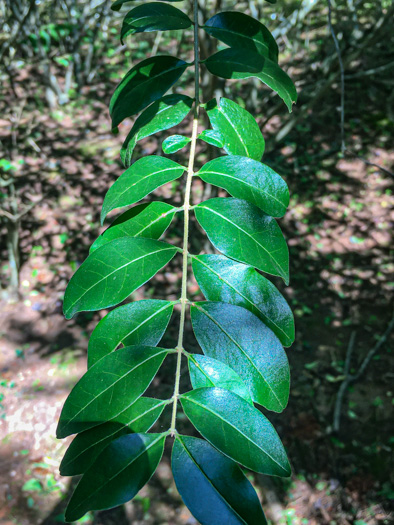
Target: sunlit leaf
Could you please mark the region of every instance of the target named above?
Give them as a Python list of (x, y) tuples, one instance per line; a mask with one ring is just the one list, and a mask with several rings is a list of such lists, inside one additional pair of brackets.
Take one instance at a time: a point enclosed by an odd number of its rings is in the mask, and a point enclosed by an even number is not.
[(198, 135), (198, 139), (202, 140), (207, 143), (211, 145), (215, 146), (219, 148), (223, 148), (225, 143), (223, 136), (220, 132), (216, 130), (212, 130), (208, 129), (209, 130), (205, 130)]
[(166, 154), (172, 154), (180, 150), (190, 143), (191, 139), (192, 138), (181, 135), (173, 135), (168, 137), (163, 141), (162, 146), (163, 152)]

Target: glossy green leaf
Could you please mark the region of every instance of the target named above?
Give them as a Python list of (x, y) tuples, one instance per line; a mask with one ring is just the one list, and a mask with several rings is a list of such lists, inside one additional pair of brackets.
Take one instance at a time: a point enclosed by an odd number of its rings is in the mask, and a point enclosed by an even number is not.
[(260, 208), (267, 214), (276, 217), (280, 217), (285, 214), (289, 201), (289, 193), (287, 185), (283, 179), (269, 167), (259, 162), (252, 159), (236, 155), (216, 158), (208, 162), (199, 170), (197, 174), (203, 181), (225, 189), (233, 196), (248, 201)]
[(193, 388), (212, 387), (218, 387), (229, 390), (237, 394), (253, 405), (253, 402), (250, 393), (246, 385), (238, 374), (231, 368), (222, 362), (204, 355), (197, 355), (189, 354), (189, 366), (190, 378)]
[(125, 299), (135, 290), (146, 282), (173, 258), (177, 250), (173, 245), (150, 239), (123, 237), (110, 242), (93, 252), (84, 262), (70, 280), (65, 293), (63, 308), (65, 316), (68, 320), (76, 313), (82, 311), (92, 311), (110, 307), (120, 303)]
[(112, 441), (123, 435), (133, 433), (146, 432), (150, 429), (160, 416), (164, 408), (168, 402), (156, 399), (141, 397), (119, 415), (107, 422), (78, 434), (74, 439), (67, 450), (60, 465), (60, 472), (62, 476), (72, 476), (84, 473), (94, 462), (97, 457), (108, 444)]
[(272, 331), (256, 316), (249, 311), (241, 307), (225, 303), (207, 302), (200, 302), (191, 308), (191, 314), (194, 332), (198, 342), (205, 355), (223, 362), (237, 372), (249, 389), (254, 401), (268, 409), (277, 412), (283, 411), (288, 402), (290, 383), (290, 375), (287, 357), (280, 342)]
[(236, 463), (220, 453), (207, 442), (197, 438), (186, 436), (177, 436), (174, 443), (172, 454), (172, 471), (177, 488), (186, 505), (201, 525), (223, 524), (230, 525), (266, 525), (266, 520), (258, 497), (253, 487)]
[(291, 472), (284, 448), (275, 430), (269, 421), (259, 410), (237, 395), (227, 390), (216, 388), (203, 388), (183, 394), (180, 399), (184, 412), (200, 434), (204, 437), (215, 447), (230, 458), (253, 471), (265, 474), (286, 477), (290, 476)]
[(140, 237), (154, 239), (159, 239), (169, 226), (177, 210), (178, 209), (164, 202), (152, 202), (138, 205), (125, 212), (112, 223), (96, 240), (90, 248), (90, 253), (107, 243), (115, 239), (123, 237)]
[(140, 159), (130, 166), (115, 182), (108, 191), (105, 197), (101, 214), (101, 222), (103, 223), (108, 213), (112, 210), (134, 204), (159, 187), (180, 177), (185, 170), (182, 166), (167, 158), (158, 156), (147, 156)]
[(235, 48), (258, 53), (278, 63), (278, 47), (275, 40), (269, 30), (257, 20), (241, 12), (227, 11), (215, 15), (208, 20), (203, 27), (207, 33), (228, 45)]
[(120, 154), (122, 162), (126, 167), (130, 166), (133, 153), (137, 141), (161, 131), (168, 129), (179, 124), (189, 113), (193, 103), (193, 99), (184, 95), (173, 94), (165, 96), (161, 99), (155, 102), (144, 111), (136, 120), (124, 143), (123, 143)]
[(198, 139), (200, 139), (209, 144), (215, 146), (219, 148), (223, 148), (225, 143), (224, 139), (222, 135), (219, 131), (215, 130), (211, 130), (209, 129), (204, 131), (198, 135)]
[(114, 351), (121, 343), (125, 346), (134, 345), (141, 345), (154, 346), (158, 344), (164, 334), (167, 327), (173, 311), (174, 303), (169, 301), (157, 300), (141, 300), (118, 307), (107, 314), (98, 324), (92, 333), (89, 341), (88, 350), (88, 367), (93, 365), (104, 356)]
[(295, 334), (294, 323), (294, 318), (290, 308), (286, 301), (273, 284), (251, 267), (231, 260), (224, 256), (206, 254), (193, 257), (192, 262), (194, 275), (203, 294), (210, 301), (217, 301), (234, 304), (246, 308), (261, 319), (276, 335), (284, 346), (289, 346), (293, 343)]
[(283, 278), (287, 285), (289, 276), (288, 265), (288, 249), (282, 233), (275, 220), (265, 214), (257, 207), (243, 200), (231, 198), (215, 198), (201, 203), (194, 208), (197, 220), (205, 231), (213, 245), (224, 254), (239, 261), (253, 266), (258, 269)]
[(175, 153), (183, 148), (191, 142), (191, 138), (181, 135), (173, 135), (168, 137), (164, 140), (162, 144), (162, 148), (165, 154), (171, 154)]
[(259, 54), (249, 50), (227, 48), (212, 55), (204, 62), (209, 71), (213, 74), (222, 78), (231, 79), (246, 79), (254, 77), (259, 79), (278, 94), (285, 103), (290, 113), (292, 110), (292, 104), (297, 101), (297, 93), (294, 84), (288, 75), (273, 61)]
[[(114, 11), (118, 11), (121, 9), (122, 5), (126, 3), (130, 3), (137, 0), (115, 0), (111, 6), (111, 9)], [(174, 2), (179, 2), (183, 0), (163, 0), (161, 1)], [(271, 0), (266, 0), (269, 1), (273, 1)]]
[(57, 429), (57, 437), (61, 438), (90, 429), (116, 417), (141, 396), (148, 387), (168, 353), (169, 349), (145, 346), (133, 346), (120, 349), (105, 356), (86, 372), (74, 387), (66, 400), (62, 410)]
[(132, 68), (125, 76), (117, 87), (111, 99), (109, 108), (112, 121), (112, 128), (115, 128), (126, 118), (136, 114), (148, 106), (148, 105), (162, 97), (168, 90), (181, 76), (188, 66), (186, 62), (175, 57), (169, 56), (154, 56), (142, 61)]
[(131, 434), (123, 436), (111, 442), (98, 457), (96, 461), (86, 472), (77, 486), (66, 510), (65, 517), (66, 521), (76, 521), (90, 510), (99, 510), (112, 508), (131, 500), (149, 480), (155, 471), (161, 459), (167, 434)]
[(191, 27), (192, 23), (188, 16), (185, 13), (171, 5), (160, 3), (162, 2), (151, 2), (146, 4), (141, 4), (128, 12), (124, 19), (121, 31), (121, 43), (128, 36), (136, 33), (158, 31), (185, 29)]
[(205, 106), (210, 122), (215, 131), (219, 132), (224, 140), (224, 148), (227, 154), (242, 155), (260, 161), (263, 155), (265, 148), (265, 143), (264, 138), (256, 121), (250, 113), (233, 101), (225, 98), (221, 98), (218, 106), (216, 99), (209, 101)]

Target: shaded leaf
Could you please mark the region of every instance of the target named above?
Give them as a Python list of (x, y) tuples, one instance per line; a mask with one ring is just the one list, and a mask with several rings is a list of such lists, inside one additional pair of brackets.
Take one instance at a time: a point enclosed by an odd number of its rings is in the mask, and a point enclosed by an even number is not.
[(160, 416), (168, 402), (156, 399), (141, 397), (116, 417), (107, 422), (78, 434), (71, 443), (64, 456), (60, 466), (60, 472), (62, 476), (72, 476), (84, 473), (93, 463), (102, 450), (112, 441), (123, 435), (131, 433), (146, 432), (150, 429)]
[(148, 239), (123, 237), (112, 241), (94, 251), (84, 262), (70, 280), (65, 293), (63, 308), (65, 317), (69, 319), (76, 313), (82, 311), (92, 311), (116, 305), (123, 301), (135, 290), (146, 282), (173, 258), (177, 250), (175, 246), (159, 241)]
[(213, 130), (207, 129), (209, 130), (205, 130), (198, 135), (198, 139), (200, 139), (211, 145), (221, 148), (223, 148), (225, 143), (224, 139), (222, 135), (219, 131), (215, 130)]
[(253, 471), (269, 475), (285, 477), (290, 476), (291, 472), (284, 448), (275, 430), (269, 421), (259, 410), (237, 395), (227, 390), (216, 388), (203, 388), (183, 394), (180, 398), (182, 406), (186, 415), (200, 434), (204, 437), (215, 447), (230, 458)]
[(210, 301), (219, 301), (244, 307), (259, 317), (277, 336), (284, 346), (289, 346), (293, 343), (295, 334), (294, 323), (294, 318), (290, 308), (286, 301), (273, 284), (251, 267), (231, 260), (224, 256), (206, 254), (193, 257), (192, 262), (194, 274), (198, 284), (205, 297)]
[(190, 142), (192, 138), (181, 135), (173, 135), (168, 137), (163, 141), (162, 146), (163, 152), (166, 154), (172, 154), (180, 150), (186, 146)]
[(103, 357), (116, 349), (121, 343), (125, 346), (134, 345), (141, 345), (154, 346), (158, 344), (164, 334), (167, 327), (173, 311), (174, 303), (169, 301), (157, 300), (141, 300), (118, 307), (107, 314), (98, 324), (92, 333), (89, 341), (88, 350), (88, 367), (92, 366)]
[(288, 249), (282, 233), (275, 220), (265, 214), (255, 206), (241, 199), (227, 198), (214, 198), (201, 203), (194, 208), (197, 220), (206, 232), (210, 241), (220, 251), (230, 257), (273, 275), (281, 276), (288, 283), (289, 274), (288, 269)]
[(263, 525), (267, 523), (258, 497), (251, 484), (236, 463), (220, 453), (207, 442), (197, 438), (186, 436), (177, 436), (174, 443), (172, 454), (172, 471), (177, 488), (185, 504), (202, 525), (222, 524), (231, 525)]
[[(119, 11), (121, 8), (123, 4), (132, 2), (137, 0), (115, 0), (111, 6), (111, 9), (114, 11)], [(183, 0), (163, 0), (161, 1), (174, 2), (179, 2)], [(268, 1), (273, 1), (271, 0), (265, 0)]]
[(61, 438), (90, 429), (116, 417), (138, 399), (148, 387), (168, 353), (168, 349), (144, 346), (133, 346), (120, 349), (105, 356), (85, 373), (72, 390), (65, 402), (62, 410), (57, 429), (57, 438)]
[(290, 375), (287, 357), (280, 342), (272, 331), (256, 316), (244, 308), (224, 303), (206, 302), (201, 302), (191, 307), (191, 314), (194, 333), (205, 355), (223, 362), (237, 372), (249, 389), (254, 401), (268, 409), (277, 412), (283, 411), (288, 402), (290, 383)]

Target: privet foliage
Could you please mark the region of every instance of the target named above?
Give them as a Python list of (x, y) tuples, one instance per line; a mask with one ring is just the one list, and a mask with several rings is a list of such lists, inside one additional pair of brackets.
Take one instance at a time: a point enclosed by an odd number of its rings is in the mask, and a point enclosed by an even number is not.
[[(291, 78), (278, 66), (278, 48), (269, 30), (258, 21), (240, 12), (217, 13), (200, 28), (228, 46), (202, 61), (199, 57), (197, 1), (194, 2), (194, 21), (173, 5), (161, 2), (145, 3), (131, 9), (124, 19), (121, 40), (139, 32), (194, 28), (194, 59), (193, 63), (171, 56), (152, 56), (132, 67), (115, 90), (110, 105), (113, 130), (126, 118), (140, 113), (124, 143), (120, 154), (126, 169), (108, 191), (101, 211), (102, 222), (110, 211), (133, 205), (161, 186), (186, 174), (184, 205), (178, 208), (159, 201), (135, 205), (123, 213), (93, 244), (88, 257), (69, 282), (64, 299), (64, 311), (67, 319), (81, 311), (92, 311), (118, 305), (169, 263), (179, 253), (182, 257), (182, 285), (179, 301), (143, 300), (119, 306), (103, 318), (92, 333), (88, 349), (88, 370), (76, 385), (64, 404), (57, 430), (59, 439), (77, 433), (61, 464), (62, 475), (83, 475), (67, 507), (66, 520), (75, 521), (88, 511), (115, 507), (133, 498), (150, 479), (160, 461), (166, 440), (172, 445), (172, 469), (176, 485), (186, 505), (201, 524), (266, 524), (258, 497), (240, 466), (268, 475), (290, 476), (290, 466), (283, 446), (273, 426), (253, 403), (275, 412), (283, 412), (289, 397), (289, 366), (283, 346), (290, 346), (294, 339), (294, 321), (289, 306), (276, 288), (261, 272), (282, 278), (287, 284), (289, 277), (288, 248), (275, 218), (283, 216), (290, 201), (286, 182), (261, 160), (266, 143), (253, 116), (228, 98), (200, 103), (199, 74), (201, 63), (211, 74), (230, 79), (257, 78), (278, 93), (290, 110), (297, 97)], [(166, 155), (179, 151), (190, 143), (188, 168), (158, 154), (133, 161), (133, 149), (140, 139), (179, 124), (193, 110), (192, 136), (171, 135), (162, 142)], [(165, 400), (142, 397), (168, 354), (176, 354), (176, 371), (173, 397)], [(194, 215), (219, 254), (192, 254), (188, 250), (190, 212)], [(195, 177), (229, 192), (229, 198), (214, 198), (190, 205), (191, 185)], [(170, 349), (158, 346), (177, 304), (181, 311), (178, 345)], [(183, 248), (160, 240), (178, 212), (183, 212), (184, 224)], [(195, 72), (194, 98), (180, 94), (164, 95), (191, 66)], [(204, 141), (226, 152), (196, 169), (195, 157), (197, 140)], [(188, 308), (197, 340), (204, 354), (191, 354), (184, 346), (185, 315)], [(189, 262), (206, 301), (192, 302), (187, 297)], [(182, 435), (178, 431), (177, 412), (180, 408), (204, 439)], [(172, 412), (170, 429), (160, 433), (148, 432), (167, 406)], [(181, 358), (188, 360), (192, 391), (180, 393)], [(205, 110), (212, 128), (201, 130), (200, 109)], [(132, 0), (116, 0), (111, 7), (116, 11)]]

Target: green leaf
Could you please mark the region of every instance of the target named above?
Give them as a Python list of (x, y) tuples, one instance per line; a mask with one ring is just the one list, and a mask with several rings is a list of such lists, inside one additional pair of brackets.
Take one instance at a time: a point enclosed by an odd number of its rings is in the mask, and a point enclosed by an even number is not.
[(219, 157), (208, 162), (199, 170), (197, 174), (203, 181), (223, 188), (235, 197), (246, 200), (260, 208), (267, 214), (276, 217), (280, 217), (285, 214), (289, 201), (289, 193), (287, 185), (283, 179), (269, 167), (259, 162), (249, 158), (235, 155), (231, 155), (226, 157)]
[(181, 135), (173, 135), (168, 137), (163, 141), (162, 146), (163, 152), (166, 154), (172, 154), (180, 150), (186, 146), (190, 142), (192, 138)]
[[(134, 0), (117, 0), (111, 5), (111, 9), (114, 11), (119, 11), (121, 8), (123, 4), (133, 2), (131, 1), (136, 1)], [(174, 2), (178, 2), (183, 0), (163, 0), (161, 1)], [(266, 0), (269, 1), (273, 1), (271, 0)]]
[(74, 387), (66, 400), (62, 410), (57, 429), (57, 435), (59, 439), (90, 429), (116, 417), (141, 396), (148, 387), (170, 350), (161, 348), (144, 346), (133, 346), (120, 349), (105, 356), (86, 372)]
[(256, 408), (251, 406), (247, 401), (230, 391), (218, 388), (202, 388), (181, 395), (180, 400), (185, 413), (198, 432), (223, 453), (238, 463), (258, 473), (286, 477), (290, 476), (291, 472), (284, 448), (274, 428), (265, 416)]
[(163, 242), (149, 239), (123, 237), (110, 242), (93, 252), (84, 262), (70, 280), (65, 293), (63, 309), (66, 318), (70, 319), (75, 313), (82, 311), (92, 311), (110, 307), (120, 303), (125, 299), (135, 290), (146, 282), (173, 258), (178, 249), (174, 246)]
[(278, 94), (285, 103), (290, 113), (292, 110), (292, 104), (297, 101), (297, 93), (294, 85), (290, 78), (275, 62), (252, 51), (248, 51), (241, 49), (227, 48), (212, 55), (204, 62), (209, 71), (213, 74), (222, 78), (231, 79), (246, 79), (254, 77), (259, 79)]
[(199, 134), (197, 138), (200, 139), (209, 144), (215, 146), (219, 148), (223, 148), (225, 144), (224, 138), (220, 132), (216, 130), (212, 130), (208, 129), (209, 130), (205, 130)]
[(185, 170), (182, 166), (167, 158), (158, 156), (148, 156), (139, 159), (126, 170), (115, 182), (110, 188), (105, 197), (101, 214), (101, 222), (103, 223), (106, 216), (112, 210), (134, 204), (159, 187), (180, 177)]
[(245, 156), (260, 161), (263, 155), (265, 148), (265, 143), (264, 138), (257, 123), (251, 114), (233, 101), (225, 98), (221, 98), (218, 106), (216, 99), (213, 99), (207, 103), (205, 107), (212, 127), (221, 134), (225, 141), (224, 145), (225, 153)]
[(249, 264), (262, 271), (282, 277), (288, 285), (289, 272), (288, 249), (282, 233), (275, 220), (265, 214), (255, 206), (243, 200), (231, 198), (215, 198), (201, 203), (194, 208), (197, 220), (206, 232), (209, 239), (215, 247), (224, 254), (241, 262)]
[(186, 436), (177, 436), (173, 445), (172, 458), (172, 471), (177, 488), (184, 502), (191, 512), (202, 525), (222, 524), (231, 525), (266, 525), (266, 520), (258, 497), (252, 486), (238, 465), (212, 447), (208, 442), (197, 438)]
[(254, 401), (268, 409), (277, 412), (283, 411), (287, 404), (289, 395), (290, 381), (289, 367), (286, 354), (283, 349), (280, 342), (271, 330), (265, 326), (261, 320), (249, 311), (241, 307), (224, 303), (206, 302), (200, 302), (191, 307), (191, 314), (194, 333), (205, 355), (223, 362), (238, 373), (248, 387)]
[(149, 480), (157, 468), (162, 456), (167, 433), (161, 434), (132, 434), (123, 436), (111, 442), (98, 457), (95, 462), (84, 475), (75, 490), (66, 510), (65, 517), (66, 521), (71, 522), (78, 520), (89, 510), (99, 510), (112, 508), (131, 500)]
[(90, 248), (90, 253), (107, 243), (115, 239), (123, 237), (140, 237), (154, 239), (159, 239), (169, 226), (177, 210), (178, 209), (164, 202), (152, 202), (138, 205), (125, 212), (112, 223), (96, 240)]
[(109, 108), (112, 121), (112, 129), (116, 128), (124, 119), (138, 113), (150, 104), (163, 96), (172, 85), (176, 83), (188, 66), (186, 62), (175, 57), (169, 56), (154, 56), (140, 62), (129, 71), (122, 80), (116, 89), (111, 99)]
[(239, 12), (228, 11), (216, 14), (206, 22), (203, 28), (207, 33), (228, 45), (235, 48), (258, 53), (277, 63), (278, 61), (278, 47), (275, 40), (269, 30), (257, 20), (243, 13)]
[(164, 4), (160, 2), (152, 2), (139, 5), (130, 11), (128, 13), (124, 19), (121, 34), (121, 43), (128, 36), (136, 33), (158, 31), (185, 29), (192, 26), (192, 22), (186, 14), (180, 10), (170, 5)]
[(93, 365), (104, 356), (114, 351), (121, 343), (125, 346), (134, 345), (139, 345), (156, 346), (162, 338), (167, 327), (173, 311), (174, 303), (169, 301), (157, 300), (141, 300), (118, 307), (107, 314), (98, 324), (94, 330), (90, 338), (88, 348), (88, 368)]
[(231, 368), (222, 362), (204, 355), (197, 355), (189, 354), (189, 366), (190, 378), (193, 388), (212, 387), (218, 387), (229, 390), (237, 394), (251, 404), (253, 403), (249, 390), (238, 374)]
[(144, 111), (136, 120), (124, 143), (123, 143), (120, 154), (122, 162), (126, 167), (130, 166), (133, 152), (137, 141), (161, 131), (168, 129), (182, 122), (189, 112), (193, 104), (193, 99), (184, 95), (173, 94), (165, 96), (161, 99), (155, 102)]
[(224, 256), (207, 254), (192, 258), (193, 271), (198, 284), (205, 297), (210, 301), (217, 301), (234, 304), (246, 308), (262, 320), (276, 335), (284, 346), (289, 346), (293, 343), (295, 334), (293, 314), (286, 301), (273, 284), (267, 279), (261, 275), (252, 267), (233, 261)]
[(168, 402), (156, 399), (141, 397), (116, 417), (107, 422), (78, 434), (71, 443), (64, 456), (60, 466), (60, 472), (62, 476), (72, 476), (84, 473), (93, 463), (97, 457), (110, 442), (125, 434), (133, 433), (146, 432), (150, 429), (160, 416), (164, 408)]

